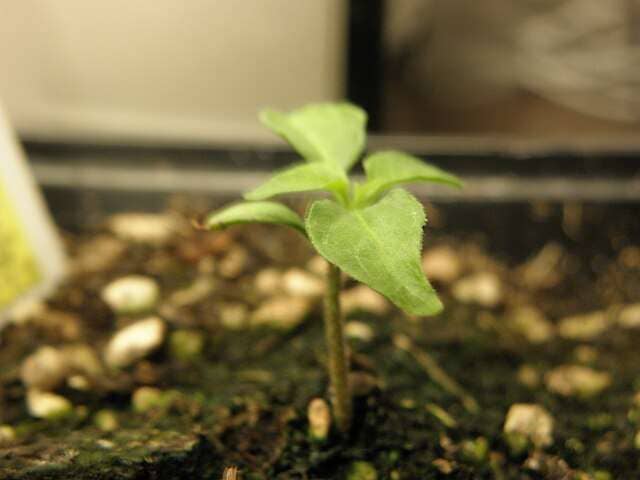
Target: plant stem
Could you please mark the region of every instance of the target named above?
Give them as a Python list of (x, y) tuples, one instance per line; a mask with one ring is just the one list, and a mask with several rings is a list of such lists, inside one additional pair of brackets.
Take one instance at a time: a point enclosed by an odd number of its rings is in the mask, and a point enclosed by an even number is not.
[(348, 381), (348, 364), (339, 299), (340, 289), (340, 269), (329, 262), (327, 274), (324, 303), (324, 318), (326, 338), (328, 353), (328, 366), (333, 410), (337, 426), (342, 433), (346, 433), (350, 429), (352, 413), (352, 404)]

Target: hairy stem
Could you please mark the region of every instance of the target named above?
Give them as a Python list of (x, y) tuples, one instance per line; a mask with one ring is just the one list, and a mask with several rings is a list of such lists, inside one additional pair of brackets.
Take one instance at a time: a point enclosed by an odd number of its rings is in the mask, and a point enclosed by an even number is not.
[(348, 364), (339, 299), (340, 287), (340, 271), (338, 267), (329, 263), (326, 281), (324, 304), (324, 318), (326, 338), (328, 353), (328, 365), (332, 399), (332, 404), (336, 423), (340, 431), (346, 433), (350, 428), (352, 412), (352, 404), (348, 381)]

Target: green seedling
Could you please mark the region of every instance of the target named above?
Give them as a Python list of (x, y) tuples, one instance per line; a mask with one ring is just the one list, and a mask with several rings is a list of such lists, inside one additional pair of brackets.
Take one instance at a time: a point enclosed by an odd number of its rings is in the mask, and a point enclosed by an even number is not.
[[(341, 271), (381, 293), (401, 309), (413, 315), (434, 315), (444, 308), (421, 269), (422, 234), (426, 219), (423, 206), (413, 195), (397, 186), (417, 182), (434, 182), (456, 187), (462, 186), (458, 178), (413, 156), (397, 151), (380, 151), (367, 156), (362, 160), (366, 178), (363, 184), (349, 180), (348, 173), (361, 156), (365, 146), (367, 113), (356, 106), (344, 103), (311, 104), (288, 113), (265, 109), (260, 115), (261, 122), (282, 137), (303, 157), (304, 161), (278, 172), (263, 184), (244, 195), (245, 201), (212, 213), (206, 219), (206, 226), (211, 229), (225, 228), (232, 225), (256, 222), (284, 225), (298, 230), (328, 262), (324, 303), (324, 315), (333, 410), (337, 426), (346, 433), (351, 423), (351, 397), (347, 380), (348, 366), (339, 300)], [(308, 207), (304, 219), (283, 204), (267, 200), (278, 195), (313, 191), (328, 192), (332, 198), (313, 200)]]

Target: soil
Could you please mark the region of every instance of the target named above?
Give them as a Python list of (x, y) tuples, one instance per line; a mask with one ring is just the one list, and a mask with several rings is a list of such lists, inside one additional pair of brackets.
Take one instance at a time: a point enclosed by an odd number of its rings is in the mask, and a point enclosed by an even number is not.
[[(11, 324), (2, 331), (0, 355), (0, 423), (13, 427), (16, 438), (0, 441), (0, 479), (218, 479), (226, 467), (237, 466), (242, 479), (369, 479), (375, 476), (354, 476), (354, 462), (367, 462), (381, 479), (540, 479), (628, 479), (640, 477), (640, 457), (635, 438), (640, 418), (633, 394), (640, 389), (637, 348), (640, 330), (617, 322), (620, 309), (640, 300), (640, 254), (636, 211), (620, 213), (610, 229), (602, 223), (610, 210), (581, 206), (577, 217), (571, 205), (525, 205), (522, 219), (535, 230), (532, 249), (509, 251), (504, 236), (493, 242), (491, 227), (457, 230), (447, 211), (431, 208), (425, 247), (451, 246), (461, 264), (459, 278), (481, 272), (496, 276), (502, 288), (499, 300), (483, 305), (453, 294), (457, 280), (434, 282), (446, 307), (441, 316), (425, 319), (410, 318), (391, 307), (384, 315), (363, 308), (349, 313), (347, 320), (357, 319), (372, 327), (374, 339), (350, 339), (352, 369), (361, 373), (364, 385), (355, 400), (355, 421), (347, 437), (333, 431), (325, 441), (312, 440), (308, 432), (307, 405), (313, 397), (328, 398), (320, 301), (296, 327), (285, 331), (267, 327), (229, 329), (220, 320), (225, 305), (243, 302), (250, 312), (266, 300), (254, 288), (255, 275), (264, 268), (304, 268), (313, 253), (300, 235), (282, 229), (254, 226), (213, 233), (184, 228), (167, 243), (157, 245), (121, 240), (124, 250), (116, 258), (90, 270), (81, 266), (36, 315), (21, 324)], [(57, 387), (56, 392), (73, 402), (73, 413), (55, 420), (33, 419), (25, 406), (26, 389), (20, 378), (20, 365), (38, 346), (87, 343), (99, 353), (116, 330), (136, 319), (115, 315), (99, 296), (107, 282), (126, 274), (144, 274), (159, 281), (163, 301), (205, 274), (214, 279), (214, 290), (190, 304), (157, 309), (171, 332), (182, 329), (201, 333), (206, 343), (202, 352), (187, 359), (173, 355), (168, 341), (149, 356), (122, 370), (109, 370), (87, 388)], [(504, 433), (505, 416), (514, 403), (533, 403), (543, 406), (554, 418), (553, 442), (547, 446), (516, 448)], [(610, 385), (596, 395), (561, 394), (548, 387), (548, 371), (565, 364), (584, 365), (609, 375)], [(515, 308), (526, 305), (538, 308), (554, 327), (546, 339), (533, 341), (509, 321)], [(604, 310), (608, 322), (604, 331), (576, 339), (561, 335), (557, 327), (564, 317)], [(141, 413), (132, 409), (132, 393), (144, 385), (165, 391), (167, 400)], [(76, 259), (99, 238), (116, 238), (106, 229), (67, 235), (69, 251)], [(434, 362), (480, 406), (477, 412), (424, 363)], [(525, 273), (550, 243), (558, 254), (537, 277)], [(220, 265), (239, 247), (249, 252), (238, 271), (222, 275)], [(119, 428), (112, 430), (96, 425), (96, 413), (107, 409), (115, 414)], [(522, 244), (531, 244), (514, 225), (505, 235)], [(402, 348), (397, 335), (409, 337), (412, 348)], [(434, 404), (446, 412), (434, 416)], [(346, 279), (346, 290), (355, 285)], [(97, 250), (94, 257), (108, 256)]]

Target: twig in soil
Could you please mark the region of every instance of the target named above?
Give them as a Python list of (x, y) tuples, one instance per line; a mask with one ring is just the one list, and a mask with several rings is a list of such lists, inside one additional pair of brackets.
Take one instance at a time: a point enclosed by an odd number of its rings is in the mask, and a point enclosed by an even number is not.
[(457, 421), (451, 416), (448, 412), (438, 405), (434, 403), (428, 403), (425, 407), (427, 411), (442, 423), (445, 427), (450, 428), (456, 428), (458, 425)]
[(452, 378), (441, 368), (432, 356), (415, 345), (408, 336), (401, 334), (396, 334), (393, 338), (393, 343), (395, 347), (407, 352), (411, 354), (417, 362), (425, 371), (430, 378), (448, 392), (460, 399), (465, 409), (471, 413), (477, 413), (479, 410), (479, 406), (476, 400), (468, 393)]

